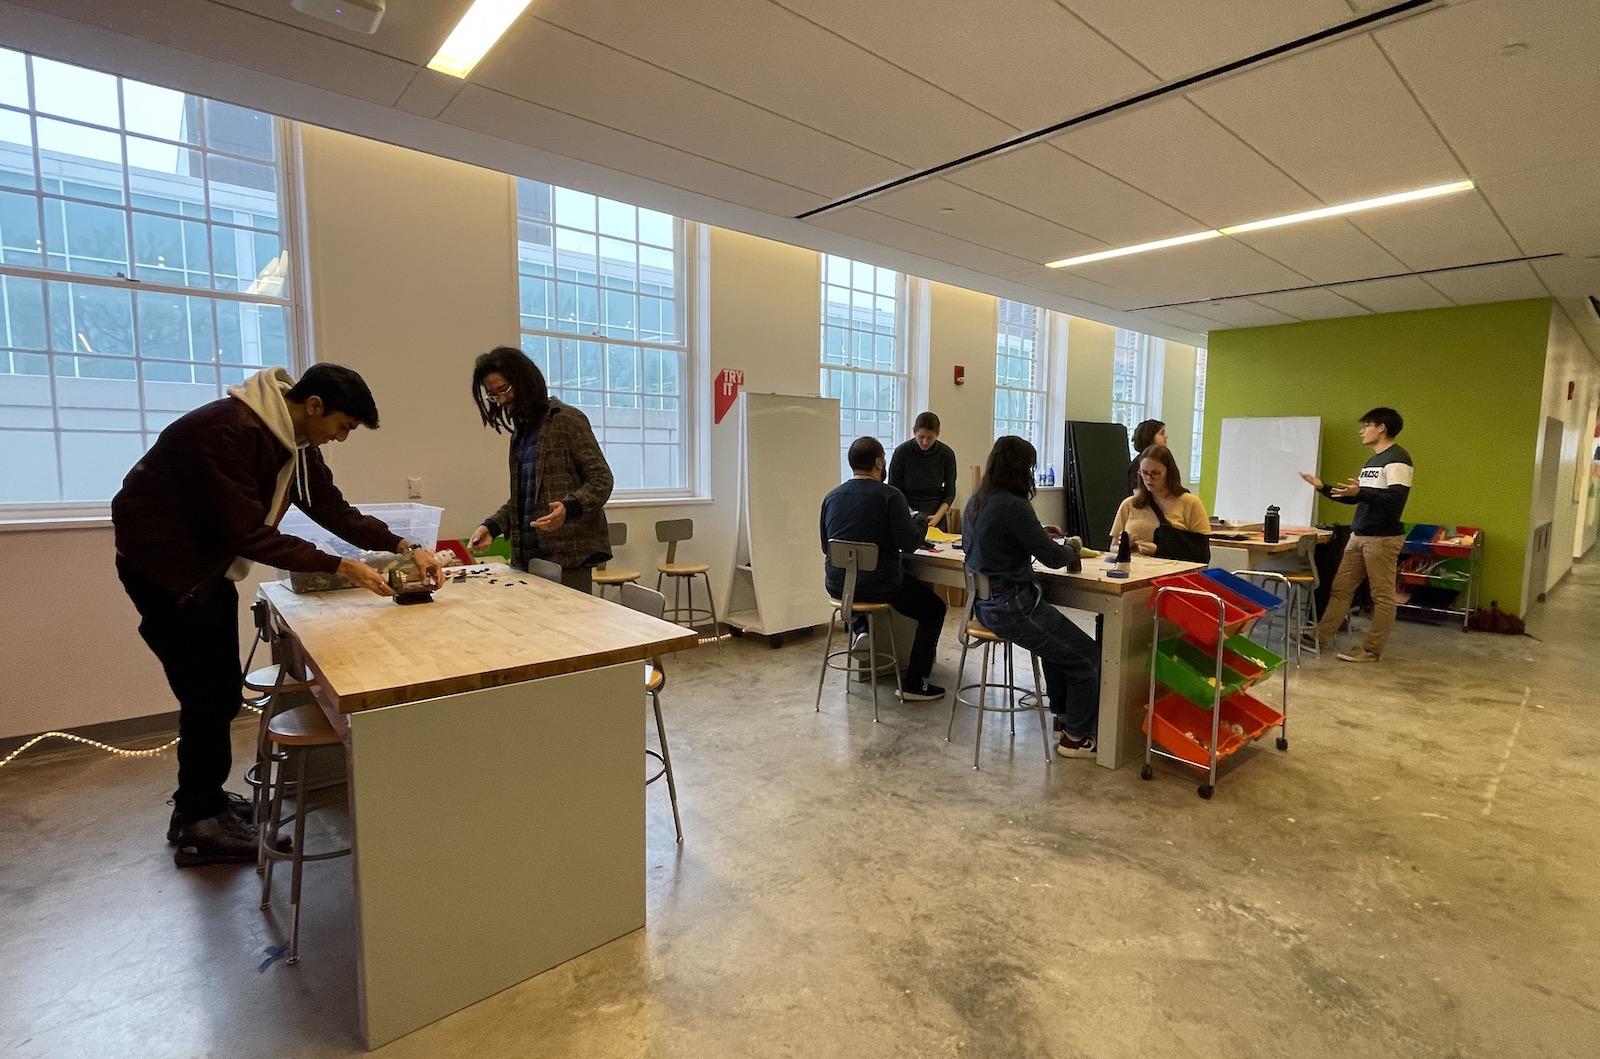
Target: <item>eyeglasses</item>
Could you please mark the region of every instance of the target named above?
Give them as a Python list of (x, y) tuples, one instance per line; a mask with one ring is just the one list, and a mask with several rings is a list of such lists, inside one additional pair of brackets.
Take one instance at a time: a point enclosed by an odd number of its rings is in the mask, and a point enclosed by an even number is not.
[(485, 393), (492, 399), (498, 400), (511, 394), (513, 386), (509, 383), (501, 387), (495, 388), (485, 386)]

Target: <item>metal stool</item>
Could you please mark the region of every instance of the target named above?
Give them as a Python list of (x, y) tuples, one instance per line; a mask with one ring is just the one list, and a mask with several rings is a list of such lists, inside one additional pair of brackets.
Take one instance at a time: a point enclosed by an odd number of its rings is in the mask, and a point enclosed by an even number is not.
[[(673, 604), (664, 610), (663, 619), (695, 630), (700, 619), (709, 617), (720, 651), (719, 620), (716, 613), (714, 594), (709, 577), (709, 565), (702, 563), (678, 562), (676, 556), (677, 543), (693, 539), (693, 519), (658, 520), (655, 527), (658, 542), (667, 544), (666, 560), (657, 566), (658, 574), (656, 591), (661, 591), (664, 576), (673, 578)], [(708, 606), (703, 608), (693, 606), (693, 586), (695, 577), (704, 578)], [(687, 585), (688, 600), (686, 605), (681, 602), (680, 590)]]
[[(596, 568), (593, 573), (593, 583), (599, 588), (599, 594), (604, 598), (606, 587), (615, 587), (619, 589), (626, 584), (637, 583), (641, 576), (640, 572), (635, 570), (611, 568), (608, 562)], [(613, 522), (608, 524), (610, 545), (614, 549), (627, 543), (627, 525)]]
[[(246, 674), (241, 683), (241, 698), (245, 704), (260, 711), (256, 759), (244, 772), (244, 780), (251, 789), (252, 801), (252, 818), (259, 828), (265, 818), (266, 799), (263, 795), (263, 783), (269, 751), (268, 726), (271, 720), (286, 708), (285, 697), (292, 694), (312, 691), (313, 682), (292, 677), (281, 661), (253, 670), (249, 668), (260, 645), (268, 645), (269, 657), (276, 657), (277, 649), (285, 637), (272, 620), (269, 605), (263, 600), (258, 600), (250, 606), (257, 634), (245, 663)], [(264, 870), (264, 858), (258, 857), (257, 872)]]
[[(298, 933), (302, 870), (304, 862), (326, 860), (349, 855), (350, 847), (311, 854), (304, 853), (305, 818), (311, 809), (308, 797), (312, 790), (305, 785), (305, 763), (308, 751), (314, 748), (341, 745), (341, 740), (318, 704), (312, 703), (284, 711), (270, 721), (268, 727), (270, 744), (274, 748), (268, 759), (267, 786), (272, 792), (267, 827), (261, 829), (258, 849), (265, 863), (260, 907), (264, 911), (270, 908), (272, 866), (278, 860), (291, 861), (291, 921), (286, 962), (291, 965), (298, 962)], [(289, 821), (282, 819), (282, 803), (286, 787), (292, 786), (295, 803), (293, 844), (286, 853), (276, 848), (280, 827)], [(292, 762), (296, 777), (291, 781), (285, 780), (284, 771)], [(274, 779), (272, 764), (278, 765)]]
[[(661, 748), (659, 752), (646, 748), (645, 754), (661, 763), (661, 768), (645, 780), (645, 787), (665, 777), (667, 783), (674, 822), (677, 844), (683, 842), (677, 795), (660, 703), (660, 694), (665, 685), (666, 677), (661, 658), (655, 657), (646, 662), (645, 677), (645, 689), (652, 702), (658, 742)], [(636, 584), (624, 583), (618, 585), (622, 605), (655, 618), (661, 618), (665, 607), (665, 597), (661, 593)]]
[[(1003, 713), (1010, 716), (1011, 735), (1015, 736), (1015, 714), (1035, 710), (1039, 718), (1047, 766), (1053, 761), (1051, 742), (1052, 726), (1045, 712), (1039, 660), (1030, 653), (1033, 682), (1032, 692), (1014, 682), (1013, 644), (987, 628), (975, 617), (975, 602), (980, 595), (987, 598), (990, 593), (989, 577), (964, 567), (964, 576), (968, 605), (958, 637), (961, 648), (958, 664), (957, 685), (952, 693), (951, 713), (947, 730), (947, 742), (951, 741), (958, 706), (966, 706), (978, 711), (973, 770), (979, 769), (984, 714), (988, 712)], [(980, 679), (974, 683), (962, 684), (967, 649), (975, 642), (981, 646)], [(996, 645), (1003, 648), (1004, 682), (990, 680)], [(988, 700), (991, 687), (1004, 692), (1006, 705), (990, 705)], [(963, 692), (978, 691), (977, 702), (963, 697)]]
[[(876, 623), (879, 616), (887, 616), (890, 609), (889, 603), (865, 603), (854, 601), (858, 573), (875, 571), (878, 559), (878, 546), (871, 544), (833, 539), (828, 542), (829, 563), (845, 571), (843, 588), (839, 598), (832, 600), (834, 611), (829, 620), (825, 653), (818, 683), (816, 712), (820, 712), (820, 700), (828, 669), (844, 671), (852, 676), (863, 674), (871, 683), (874, 723), (879, 723), (877, 676), (887, 667), (895, 676), (896, 688), (900, 688), (900, 673), (892, 619), (889, 624), (890, 651), (884, 654), (876, 650)], [(867, 621), (867, 657), (861, 660), (849, 645), (852, 638), (854, 619), (859, 614)], [(844, 626), (847, 648), (835, 652), (832, 647), (836, 621)], [(843, 656), (843, 665), (834, 661)], [(847, 695), (850, 680), (847, 676)]]
[[(1320, 645), (1316, 639), (1316, 630), (1319, 620), (1316, 608), (1316, 594), (1320, 586), (1320, 577), (1315, 559), (1316, 538), (1309, 534), (1299, 539), (1295, 555), (1303, 564), (1301, 569), (1284, 574), (1290, 584), (1289, 621), (1294, 623), (1291, 631), (1296, 653), (1296, 666), (1300, 664), (1300, 655), (1307, 651), (1320, 658)], [(1304, 642), (1308, 633), (1311, 637), (1311, 644)]]

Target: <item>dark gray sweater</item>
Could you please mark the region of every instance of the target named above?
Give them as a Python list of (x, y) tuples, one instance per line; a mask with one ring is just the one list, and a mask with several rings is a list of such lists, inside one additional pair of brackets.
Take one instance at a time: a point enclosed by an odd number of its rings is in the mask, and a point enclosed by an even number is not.
[(924, 452), (914, 439), (908, 439), (894, 450), (886, 477), (887, 484), (899, 489), (905, 496), (911, 508), (926, 516), (931, 516), (941, 504), (953, 504), (956, 495), (957, 463), (953, 449), (937, 440)]
[(1033, 583), (1036, 579), (1032, 564), (1035, 557), (1051, 568), (1071, 567), (1079, 562), (1077, 548), (1058, 544), (1046, 534), (1031, 504), (1025, 499), (1010, 493), (997, 492), (987, 497), (980, 511), (974, 511), (974, 502), (969, 502), (964, 513), (962, 526), (966, 565), (990, 578), (992, 592), (998, 595), (1023, 584)]

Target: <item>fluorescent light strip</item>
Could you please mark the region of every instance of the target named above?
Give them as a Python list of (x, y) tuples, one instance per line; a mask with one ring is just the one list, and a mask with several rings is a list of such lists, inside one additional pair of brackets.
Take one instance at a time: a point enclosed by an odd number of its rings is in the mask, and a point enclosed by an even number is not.
[(1047, 263), (1048, 268), (1063, 268), (1201, 241), (1225, 235), (1234, 235), (1291, 224), (1337, 216), (1471, 190), (1476, 186), (1470, 179), (1454, 182), (1261, 220), (1088, 254)]
[(462, 17), (428, 65), (429, 69), (464, 79), (514, 22), (531, 5), (532, 0), (474, 0), (473, 4)]

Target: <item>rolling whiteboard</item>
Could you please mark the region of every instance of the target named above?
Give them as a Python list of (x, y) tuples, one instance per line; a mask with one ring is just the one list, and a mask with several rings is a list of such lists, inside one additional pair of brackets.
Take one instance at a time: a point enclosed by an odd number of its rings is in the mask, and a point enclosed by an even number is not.
[(1227, 418), (1222, 423), (1215, 508), (1210, 514), (1233, 521), (1260, 523), (1269, 504), (1280, 507), (1282, 526), (1310, 526), (1314, 517), (1316, 494), (1299, 476), (1299, 472), (1319, 473), (1321, 421), (1319, 417), (1262, 417), (1258, 418)]

